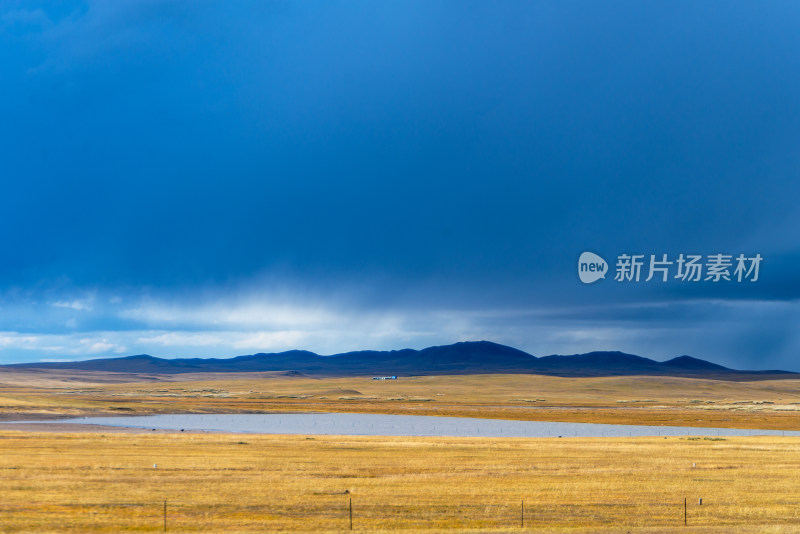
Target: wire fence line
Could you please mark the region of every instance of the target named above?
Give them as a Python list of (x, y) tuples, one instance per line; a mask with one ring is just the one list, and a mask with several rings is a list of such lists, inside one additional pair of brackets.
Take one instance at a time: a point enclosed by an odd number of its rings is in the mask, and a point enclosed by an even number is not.
[(314, 502), (313, 498), (296, 504), (280, 503), (258, 505), (230, 503), (196, 503), (179, 500), (144, 502), (87, 502), (0, 504), (0, 532), (24, 531), (26, 527), (36, 530), (36, 524), (59, 524), (64, 518), (66, 530), (107, 530), (159, 531), (164, 530), (223, 530), (234, 526), (239, 529), (301, 531), (316, 525), (335, 530), (359, 530), (433, 528), (443, 530), (466, 528), (504, 529), (513, 528), (535, 529), (566, 525), (614, 527), (647, 526), (653, 527), (682, 526), (789, 525), (800, 528), (800, 501), (784, 500), (769, 504), (782, 507), (776, 509), (755, 503), (703, 501), (681, 497), (671, 501), (593, 502), (570, 503), (560, 502), (539, 502), (524, 499), (506, 503), (495, 502), (463, 504), (451, 503), (380, 502), (376, 499), (347, 497), (336, 501)]

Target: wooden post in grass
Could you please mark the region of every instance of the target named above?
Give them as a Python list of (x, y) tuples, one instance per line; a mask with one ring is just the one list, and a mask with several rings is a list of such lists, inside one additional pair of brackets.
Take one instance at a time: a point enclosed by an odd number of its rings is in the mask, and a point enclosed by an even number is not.
[(167, 500), (165, 500), (164, 503), (163, 514), (164, 528), (164, 532), (168, 531), (167, 530)]
[(350, 526), (350, 530), (353, 530), (352, 511), (352, 498), (350, 498), (349, 501), (349, 516)]
[(521, 503), (521, 518), (520, 516), (521, 522), (521, 528), (524, 528), (524, 500), (522, 500)]
[(686, 527), (687, 525), (687, 498), (685, 498), (684, 501), (684, 523)]

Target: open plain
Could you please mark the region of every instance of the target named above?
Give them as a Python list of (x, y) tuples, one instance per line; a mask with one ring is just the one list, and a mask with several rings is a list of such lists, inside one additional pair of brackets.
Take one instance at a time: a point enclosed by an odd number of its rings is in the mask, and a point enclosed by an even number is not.
[(498, 532), (797, 532), (800, 526), (800, 438), (690, 438), (538, 439), (418, 438), (204, 434), (78, 434), (5, 432), (0, 433), (0, 470), (4, 475), (0, 496), (0, 530), (7, 532), (163, 532), (165, 516), (169, 532), (257, 532), (271, 531), (342, 532), (350, 529), (349, 507), (352, 499), (353, 531), (377, 532), (394, 530)]
[[(164, 531), (178, 532), (349, 531), (351, 499), (354, 531), (578, 532), (798, 532), (800, 524), (800, 438), (768, 437), (573, 438), (563, 439), (310, 436), (156, 432), (93, 427), (65, 427), (54, 421), (53, 426), (0, 425), (0, 532), (79, 532)], [(5, 421), (76, 416), (175, 413), (343, 412), (462, 416), (531, 420), (800, 430), (800, 383), (794, 379), (741, 382), (665, 377), (562, 378), (532, 375), (443, 376), (374, 380), (369, 377), (313, 378), (276, 373), (160, 376), (11, 371), (0, 375), (0, 414)]]
[(456, 416), (548, 421), (800, 430), (800, 380), (733, 381), (691, 378), (642, 376), (573, 378), (533, 375), (477, 375), (402, 377), (396, 380), (373, 380), (369, 377), (314, 378), (276, 373), (215, 373), (164, 375), (130, 375), (118, 373), (42, 370), (1, 371), (0, 376), (0, 420), (41, 419), (67, 416), (142, 415), (165, 413), (226, 413), (341, 412)]

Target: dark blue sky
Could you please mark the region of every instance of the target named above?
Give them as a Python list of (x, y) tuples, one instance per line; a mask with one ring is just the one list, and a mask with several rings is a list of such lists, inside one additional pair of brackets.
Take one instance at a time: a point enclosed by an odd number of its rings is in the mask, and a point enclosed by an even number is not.
[[(0, 362), (94, 357), (145, 352), (161, 356), (223, 356), (300, 347), (325, 353), (361, 348), (415, 348), (467, 339), (492, 339), (539, 355), (613, 348), (661, 359), (685, 353), (738, 367), (800, 369), (800, 211), (800, 6), (793, 2), (627, 2), (176, 2), (127, 0), (111, 2), (4, 2), (0, 8), (0, 161), (4, 193), (0, 198)], [(589, 286), (577, 280), (577, 257), (587, 249), (614, 263), (619, 254), (761, 254), (764, 258), (757, 283), (618, 283), (611, 277)]]

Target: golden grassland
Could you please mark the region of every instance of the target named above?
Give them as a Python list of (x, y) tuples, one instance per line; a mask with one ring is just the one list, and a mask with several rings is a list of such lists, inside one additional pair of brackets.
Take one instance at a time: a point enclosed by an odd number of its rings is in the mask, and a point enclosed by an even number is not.
[(373, 380), (369, 377), (330, 378), (289, 377), (266, 373), (175, 375), (167, 376), (115, 375), (111, 373), (32, 373), (0, 371), (0, 420), (41, 417), (175, 413), (342, 412), (410, 414), (479, 417), (528, 420), (800, 430), (800, 380), (772, 380), (745, 382), (669, 377), (625, 377), (569, 378), (534, 375), (484, 375), (412, 377), (386, 381)]
[[(240, 532), (273, 531), (338, 532), (349, 530), (349, 499), (353, 500), (353, 530), (376, 532), (400, 530), (490, 532), (522, 532), (522, 500), (526, 532), (800, 532), (800, 438), (764, 437), (708, 438), (603, 438), (525, 439), (290, 436), (215, 434), (122, 434), (109, 431), (105, 433), (30, 433), (0, 430), (0, 532), (83, 532), (164, 531), (163, 502), (167, 500), (167, 528), (173, 532)], [(85, 415), (179, 413), (348, 412), (488, 417), (509, 419), (800, 430), (800, 380), (740, 382), (666, 377), (565, 378), (529, 375), (435, 376), (373, 382), (370, 377), (332, 378), (287, 377), (272, 373), (151, 376), (101, 373), (0, 372), (0, 420)], [(683, 498), (688, 498), (688, 527), (684, 526)]]
[[(521, 501), (525, 500), (524, 531), (555, 532), (696, 532), (707, 533), (754, 532), (790, 533), (800, 530), (800, 438), (762, 437), (713, 438), (590, 438), (544, 439), (428, 438), (199, 434), (64, 434), (0, 431), (0, 530), (4, 532), (154, 532), (163, 530), (163, 502), (167, 499), (167, 523), (169, 532), (241, 532), (274, 531), (341, 532), (349, 529), (348, 504), (352, 497), (354, 530), (373, 532), (408, 529), (427, 531), (521, 532)], [(688, 527), (684, 527), (684, 498), (688, 498)]]

